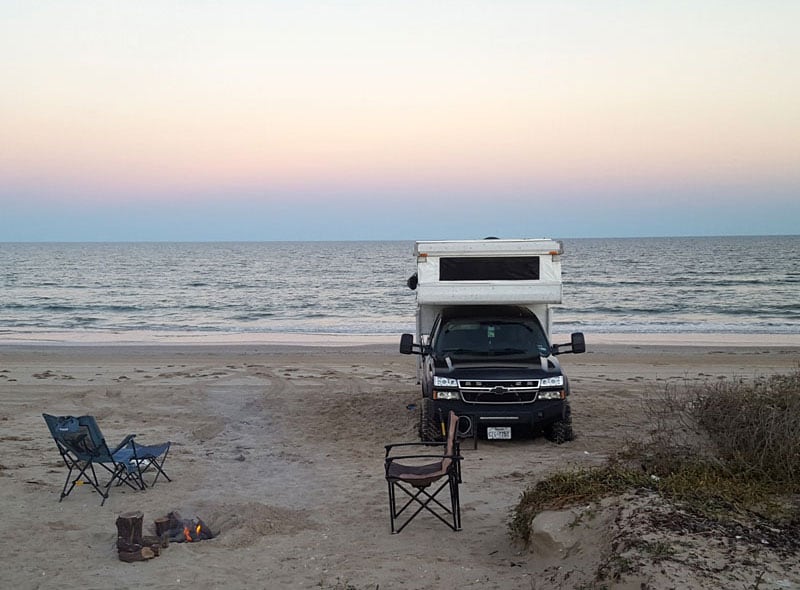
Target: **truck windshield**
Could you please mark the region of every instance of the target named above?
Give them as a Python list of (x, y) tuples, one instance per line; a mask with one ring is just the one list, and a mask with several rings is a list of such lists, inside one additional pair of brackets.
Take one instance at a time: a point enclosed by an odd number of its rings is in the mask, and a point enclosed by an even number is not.
[(546, 338), (537, 322), (521, 320), (480, 320), (454, 319), (445, 323), (439, 332), (434, 343), (434, 353), (438, 356), (448, 356), (456, 358), (499, 356), (523, 358), (549, 356), (549, 346)]

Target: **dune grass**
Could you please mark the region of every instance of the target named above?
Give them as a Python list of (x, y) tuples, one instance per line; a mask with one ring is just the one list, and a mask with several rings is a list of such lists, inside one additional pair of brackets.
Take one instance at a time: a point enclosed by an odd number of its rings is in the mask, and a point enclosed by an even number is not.
[(734, 379), (700, 385), (666, 386), (648, 410), (653, 429), (641, 440), (628, 442), (624, 450), (600, 467), (577, 469), (554, 474), (525, 490), (513, 512), (509, 525), (511, 536), (527, 544), (530, 540), (531, 522), (539, 512), (595, 502), (605, 497), (640, 490), (653, 491), (691, 514), (723, 526), (734, 524), (730, 531), (740, 533), (742, 519), (757, 520), (759, 530), (800, 528), (800, 369), (791, 373), (750, 380)]

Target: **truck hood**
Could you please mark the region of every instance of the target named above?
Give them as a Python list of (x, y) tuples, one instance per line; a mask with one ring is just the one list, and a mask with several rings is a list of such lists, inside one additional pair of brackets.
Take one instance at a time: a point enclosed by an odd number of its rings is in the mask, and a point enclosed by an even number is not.
[(561, 374), (560, 366), (554, 357), (543, 357), (539, 359), (529, 359), (525, 362), (517, 363), (497, 360), (493, 361), (487, 360), (475, 362), (460, 362), (456, 364), (449, 365), (444, 361), (436, 361), (434, 370), (437, 375), (459, 379), (468, 379), (489, 380), (500, 379), (504, 380), (529, 379), (548, 377)]

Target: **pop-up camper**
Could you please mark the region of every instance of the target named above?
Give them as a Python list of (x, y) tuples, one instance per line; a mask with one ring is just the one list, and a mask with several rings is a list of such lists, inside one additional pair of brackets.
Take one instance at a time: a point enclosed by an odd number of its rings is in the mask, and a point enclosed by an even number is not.
[(417, 272), (407, 282), (415, 290), (417, 302), (417, 335), (403, 334), (399, 352), (419, 355), (418, 376), (422, 389), (420, 435), (423, 440), (440, 440), (445, 417), (451, 409), (462, 418), (459, 425), (462, 435), (485, 436), (490, 439), (510, 439), (512, 435), (542, 431), (559, 444), (573, 437), (568, 399), (570, 386), (555, 356), (565, 352), (582, 353), (585, 349), (583, 333), (574, 333), (569, 344), (551, 345), (552, 306), (562, 300), (561, 263), (562, 243), (548, 239), (487, 239), (452, 241), (416, 241)]

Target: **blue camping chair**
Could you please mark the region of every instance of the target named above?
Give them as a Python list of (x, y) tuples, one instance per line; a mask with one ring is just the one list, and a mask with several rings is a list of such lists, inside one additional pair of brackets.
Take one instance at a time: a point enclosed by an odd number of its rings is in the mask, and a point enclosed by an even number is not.
[[(167, 442), (162, 444), (149, 446), (136, 444), (134, 434), (128, 435), (113, 449), (109, 448), (93, 416), (57, 416), (42, 414), (61, 455), (69, 471), (59, 501), (68, 495), (78, 483), (89, 483), (102, 497), (101, 507), (107, 498), (112, 484), (125, 485), (135, 490), (144, 490), (148, 486), (145, 481), (145, 472), (154, 471), (155, 476), (149, 485), (153, 486), (161, 475), (171, 481), (163, 468), (171, 443)], [(106, 484), (101, 485), (94, 466), (102, 467), (111, 475)], [(78, 474), (73, 477), (75, 470)]]

